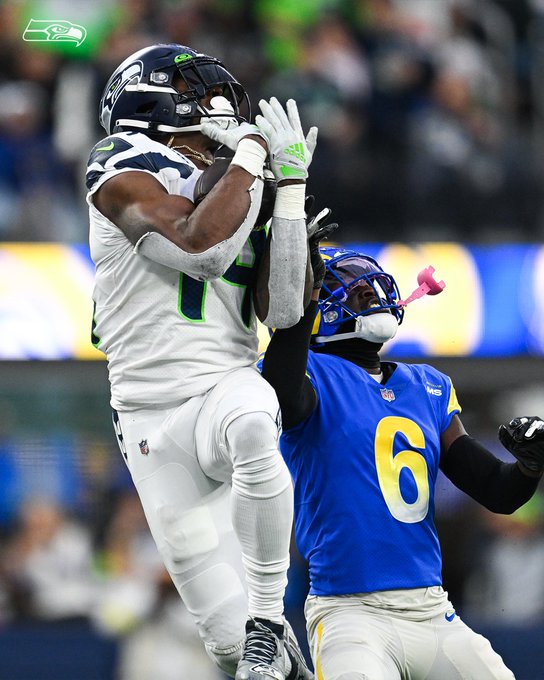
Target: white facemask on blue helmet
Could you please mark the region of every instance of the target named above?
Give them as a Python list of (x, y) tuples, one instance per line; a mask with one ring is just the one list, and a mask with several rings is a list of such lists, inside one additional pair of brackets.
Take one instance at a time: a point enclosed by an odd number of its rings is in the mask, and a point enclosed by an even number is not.
[[(403, 318), (404, 312), (398, 287), (393, 277), (385, 272), (373, 258), (353, 250), (325, 247), (321, 247), (320, 251), (326, 266), (326, 274), (318, 303), (318, 311), (312, 334), (312, 345), (316, 345), (354, 337), (381, 344), (393, 338)], [(353, 310), (346, 304), (351, 291), (363, 284), (370, 286), (374, 293), (373, 303), (370, 307), (359, 312)], [(355, 321), (347, 329), (344, 324), (351, 320)]]

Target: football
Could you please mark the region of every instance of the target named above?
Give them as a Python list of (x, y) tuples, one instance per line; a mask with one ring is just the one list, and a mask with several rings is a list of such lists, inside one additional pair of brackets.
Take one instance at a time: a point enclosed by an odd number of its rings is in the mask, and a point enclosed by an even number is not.
[[(197, 181), (194, 192), (194, 202), (197, 206), (223, 176), (227, 170), (230, 164), (231, 158), (220, 157), (215, 159), (212, 165), (205, 169)], [(276, 182), (271, 172), (265, 169), (263, 193), (260, 210), (255, 223), (258, 227), (265, 224), (271, 219), (276, 195)]]

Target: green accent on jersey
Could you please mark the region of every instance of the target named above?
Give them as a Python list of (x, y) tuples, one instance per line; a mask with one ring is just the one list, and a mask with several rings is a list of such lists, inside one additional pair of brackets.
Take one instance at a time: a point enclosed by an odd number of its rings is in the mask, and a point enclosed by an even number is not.
[(109, 151), (113, 149), (114, 147), (114, 143), (112, 140), (109, 145), (102, 147), (96, 148), (96, 151)]
[(192, 55), (184, 53), (185, 54), (180, 54), (175, 57), (174, 60), (175, 63), (178, 63), (189, 60), (193, 58)]
[(304, 145), (301, 141), (300, 143), (293, 144), (288, 147), (284, 149), (284, 153), (295, 156), (295, 157), (303, 162), (304, 162), (305, 158)]
[(281, 172), (284, 177), (295, 177), (300, 178), (300, 177), (304, 178), (307, 174), (302, 170), (297, 168), (293, 168), (289, 166), (281, 166)]
[(207, 287), (207, 282), (197, 280), (180, 271), (178, 294), (178, 311), (180, 315), (188, 321), (195, 323), (201, 323), (206, 321), (205, 314), (205, 303)]
[(243, 323), (247, 328), (251, 327), (254, 318), (254, 314), (252, 304), (252, 295), (253, 285), (256, 274), (256, 267), (258, 256), (256, 249), (264, 249), (265, 239), (264, 234), (253, 231), (246, 243), (249, 247), (249, 261), (243, 262), (239, 254), (236, 259), (230, 266), (221, 278), (221, 280), (230, 285), (240, 288), (242, 292), (241, 308), (240, 309)]
[[(252, 231), (247, 242), (250, 251), (246, 253), (245, 263), (239, 255), (226, 271), (219, 279), (222, 282), (240, 289), (241, 291), (240, 309), (242, 321), (247, 328), (251, 328), (254, 320), (254, 313), (252, 305), (252, 298), (253, 286), (258, 266), (266, 245), (267, 237), (267, 228), (263, 228)], [(205, 322), (205, 304), (207, 288), (207, 283), (196, 280), (184, 273), (180, 273), (180, 277), (178, 293), (178, 313), (188, 321), (194, 323)]]

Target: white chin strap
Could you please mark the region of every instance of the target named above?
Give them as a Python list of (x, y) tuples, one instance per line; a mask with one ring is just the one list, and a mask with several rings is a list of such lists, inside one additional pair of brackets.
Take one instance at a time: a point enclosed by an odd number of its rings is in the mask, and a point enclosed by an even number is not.
[(380, 312), (364, 316), (357, 317), (355, 321), (355, 330), (351, 332), (337, 334), (330, 336), (316, 336), (315, 341), (319, 343), (324, 343), (351, 338), (360, 338), (374, 343), (381, 344), (391, 339), (395, 336), (398, 329), (398, 323), (394, 315), (388, 312)]
[[(215, 96), (210, 101), (210, 109), (199, 105), (198, 108), (202, 115), (198, 124), (181, 127), (177, 127), (166, 125), (158, 125), (153, 129), (162, 132), (179, 133), (192, 132), (200, 132), (202, 123), (212, 121), (220, 126), (224, 131), (238, 126), (239, 124), (235, 117), (234, 110), (230, 102), (224, 96)], [(125, 119), (118, 119), (116, 125), (123, 126), (130, 126), (145, 129), (149, 129), (150, 125), (148, 122)]]

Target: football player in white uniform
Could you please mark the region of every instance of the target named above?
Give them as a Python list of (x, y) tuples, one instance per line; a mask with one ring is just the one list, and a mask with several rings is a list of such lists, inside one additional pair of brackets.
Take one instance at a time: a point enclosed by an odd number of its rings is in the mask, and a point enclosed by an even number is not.
[[(221, 669), (238, 680), (299, 680), (312, 678), (283, 612), (293, 508), (292, 480), (277, 448), (280, 424), (277, 396), (256, 369), (258, 342), (253, 297), (257, 277), (266, 293), (261, 299), (260, 320), (272, 327), (290, 327), (303, 314), (307, 252), (304, 204), (305, 182), (318, 131), (315, 127), (304, 137), (294, 100), (284, 109), (275, 98), (260, 103), (259, 127), (249, 124), (249, 100), (243, 88), (218, 60), (181, 45), (158, 45), (142, 49), (125, 60), (110, 77), (100, 103), (100, 120), (108, 135), (92, 148), (87, 171), (91, 255), (95, 263), (93, 343), (107, 355), (115, 429), (154, 538), (173, 581), (197, 625), (208, 652)], [(195, 186), (221, 143), (235, 152), (226, 173), (195, 207)], [(256, 222), (261, 202), (265, 161), (278, 182), (270, 228)], [(265, 280), (258, 266), (266, 249)]]

